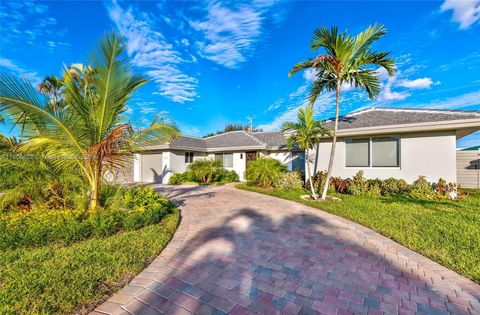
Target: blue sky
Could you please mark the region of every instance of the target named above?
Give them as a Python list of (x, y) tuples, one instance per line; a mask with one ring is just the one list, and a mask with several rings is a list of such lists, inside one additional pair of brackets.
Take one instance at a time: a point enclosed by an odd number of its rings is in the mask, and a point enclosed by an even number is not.
[[(309, 48), (310, 37), (315, 27), (336, 25), (354, 34), (376, 22), (385, 24), (389, 33), (375, 45), (377, 49), (390, 51), (397, 62), (397, 75), (388, 79), (382, 72), (382, 92), (376, 100), (370, 102), (363, 92), (346, 87), (343, 96), (342, 113), (373, 106), (480, 110), (480, 0), (464, 1), (373, 1), (369, 2), (327, 1), (246, 1), (224, 2), (208, 1), (134, 1), (130, 2), (64, 1), (33, 2), (1, 1), (0, 6), (0, 71), (12, 72), (38, 82), (45, 76), (60, 73), (64, 65), (75, 63), (85, 63), (89, 52), (107, 30), (116, 30), (124, 34), (136, 70), (150, 77), (151, 81), (138, 92), (129, 104), (128, 112), (133, 123), (144, 124), (157, 112), (175, 121), (185, 134), (201, 136), (222, 128), (227, 123), (248, 123), (248, 116), (253, 116), (254, 125), (265, 130), (277, 130), (284, 121), (295, 119), (296, 108), (303, 105), (313, 76), (311, 72), (300, 73), (289, 79), (287, 75), (294, 63), (315, 55)], [(317, 118), (324, 119), (333, 115), (333, 96), (325, 92), (316, 104)], [(479, 133), (459, 141), (460, 147), (480, 144)]]

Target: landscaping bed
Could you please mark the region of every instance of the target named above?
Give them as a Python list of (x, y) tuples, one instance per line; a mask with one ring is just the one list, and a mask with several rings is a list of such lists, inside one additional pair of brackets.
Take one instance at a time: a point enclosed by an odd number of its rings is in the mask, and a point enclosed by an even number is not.
[(126, 284), (160, 253), (172, 237), (178, 225), (180, 218), (179, 210), (169, 200), (155, 192), (152, 188), (141, 186), (127, 189), (120, 187), (110, 187), (106, 186), (102, 194), (102, 207), (94, 210), (80, 209), (48, 209), (36, 207), (26, 210), (11, 209), (0, 212), (0, 314), (53, 313), (87, 313)]
[(458, 200), (423, 198), (406, 195), (367, 195), (333, 194), (333, 196), (340, 197), (342, 201), (334, 200), (321, 201), (305, 200), (300, 197), (308, 192), (300, 189), (287, 191), (278, 189), (255, 187), (239, 184), (237, 188), (265, 194), (302, 203), (359, 223), (376, 231), (417, 252), (422, 254), (480, 284), (480, 190), (461, 190)]

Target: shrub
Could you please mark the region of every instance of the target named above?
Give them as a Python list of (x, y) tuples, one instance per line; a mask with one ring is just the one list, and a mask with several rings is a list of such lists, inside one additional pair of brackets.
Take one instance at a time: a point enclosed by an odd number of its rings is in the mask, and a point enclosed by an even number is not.
[(403, 194), (409, 191), (409, 186), (406, 181), (402, 179), (389, 178), (385, 180), (384, 180), (382, 184), (382, 195)]
[[(319, 171), (310, 179), (305, 182), (304, 188), (310, 190), (310, 180), (312, 180), (312, 183), (314, 187), (314, 190), (319, 194), (323, 193), (324, 184), (326, 179), (326, 175), (327, 175), (326, 171)], [(327, 192), (331, 193), (335, 191), (335, 189), (331, 181)]]
[(369, 179), (371, 180), (367, 180), (367, 190), (366, 194), (369, 195), (373, 196), (377, 196), (381, 195), (382, 191), (381, 187), (383, 182), (381, 180), (377, 179)]
[(272, 158), (267, 158), (261, 157), (249, 162), (247, 169), (245, 173), (248, 184), (253, 185), (258, 185), (262, 187), (268, 188), (272, 187), (274, 183), (278, 180), (281, 174), (287, 171), (286, 166), (277, 160)]
[(178, 185), (184, 183), (188, 181), (186, 172), (184, 173), (175, 173), (169, 178), (168, 183), (168, 184), (173, 185)]
[(363, 171), (359, 171), (352, 179), (348, 188), (349, 192), (354, 195), (358, 195), (365, 194), (368, 190), (368, 185), (367, 181), (364, 177), (364, 173)]
[(294, 172), (290, 172), (282, 173), (274, 184), (277, 189), (288, 191), (286, 190), (301, 190), (303, 187), (303, 182), (301, 174), (299, 172), (293, 171)]
[(159, 195), (150, 187), (139, 186), (131, 189), (119, 188), (113, 193), (114, 187), (103, 193), (104, 202), (109, 208), (92, 211), (80, 210), (70, 210), (34, 209), (28, 212), (15, 211), (0, 216), (0, 248), (13, 248), (21, 246), (40, 246), (55, 242), (66, 244), (92, 237), (103, 237), (114, 234), (121, 230), (131, 230), (140, 228), (144, 226), (160, 222), (163, 217), (174, 209), (174, 204), (164, 197)]
[(437, 195), (444, 197), (447, 195), (448, 191), (448, 187), (447, 183), (444, 179), (440, 178), (434, 186), (434, 190)]
[(348, 192), (348, 187), (350, 184), (351, 179), (342, 179), (339, 177), (331, 177), (331, 184), (336, 192), (339, 193), (344, 194)]
[(239, 181), (239, 177), (237, 173), (235, 171), (231, 170), (219, 169), (221, 170), (218, 170), (214, 177), (214, 178), (213, 182), (222, 183), (237, 182)]
[(410, 190), (409, 194), (414, 197), (421, 198), (430, 198), (434, 195), (434, 191), (432, 186), (430, 182), (428, 182), (425, 176), (419, 176), (419, 178), (415, 181), (413, 183)]
[(206, 184), (210, 183), (214, 179), (215, 175), (222, 171), (222, 164), (220, 161), (211, 159), (200, 159), (190, 164), (187, 169), (187, 175), (191, 174), (193, 181), (197, 181), (201, 183)]

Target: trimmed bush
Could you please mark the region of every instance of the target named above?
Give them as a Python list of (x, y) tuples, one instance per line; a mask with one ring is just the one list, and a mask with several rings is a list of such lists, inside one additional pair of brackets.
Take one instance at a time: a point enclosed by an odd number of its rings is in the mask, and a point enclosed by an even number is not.
[(364, 172), (363, 171), (359, 171), (352, 179), (348, 188), (349, 192), (353, 195), (361, 195), (367, 193), (368, 189), (368, 185), (367, 181), (364, 176)]
[(259, 157), (255, 160), (249, 162), (247, 169), (245, 173), (247, 181), (249, 185), (257, 185), (266, 188), (271, 188), (274, 184), (280, 178), (281, 174), (287, 172), (287, 167), (283, 164), (277, 160), (272, 158)]
[(391, 195), (402, 194), (407, 193), (409, 189), (409, 185), (406, 181), (402, 179), (389, 178), (385, 180), (384, 180), (382, 184), (382, 194), (385, 195)]
[[(310, 190), (310, 180), (312, 180), (315, 191), (319, 194), (323, 193), (324, 184), (326, 179), (326, 175), (327, 175), (326, 171), (319, 171), (310, 179), (305, 182), (304, 188)], [(328, 191), (330, 193), (335, 192), (335, 189), (331, 182), (329, 186)]]
[(123, 230), (132, 230), (160, 222), (162, 218), (174, 209), (174, 204), (164, 197), (159, 195), (150, 187), (139, 186), (131, 189), (120, 188), (114, 193), (103, 202), (110, 207), (93, 211), (77, 210), (59, 210), (35, 209), (29, 212), (17, 211), (6, 214), (0, 216), (0, 249), (28, 246), (40, 246), (55, 242), (67, 244), (92, 237), (103, 237), (111, 235)]
[(409, 194), (414, 197), (421, 198), (423, 197), (430, 198), (435, 194), (431, 183), (427, 181), (426, 177), (424, 176), (419, 176), (419, 178), (415, 181), (413, 183), (410, 190)]
[(289, 190), (301, 190), (303, 187), (303, 183), (302, 176), (299, 172), (293, 171), (294, 172), (290, 172), (282, 173), (274, 184), (277, 189), (288, 191)]
[(366, 194), (372, 196), (377, 196), (381, 195), (382, 191), (381, 187), (383, 182), (381, 180), (377, 179), (369, 179), (371, 180), (367, 180), (367, 190)]
[(186, 172), (182, 173), (173, 174), (169, 179), (168, 183), (173, 185), (186, 183), (191, 182), (207, 185), (213, 183), (224, 183), (235, 182), (239, 181), (239, 176), (235, 171), (231, 170), (227, 170), (222, 167), (222, 163), (218, 160), (204, 159), (194, 161), (194, 162), (189, 165)]
[(338, 177), (331, 177), (331, 184), (334, 188), (337, 193), (339, 193), (344, 194), (348, 192), (348, 188), (350, 184), (351, 179), (342, 179)]

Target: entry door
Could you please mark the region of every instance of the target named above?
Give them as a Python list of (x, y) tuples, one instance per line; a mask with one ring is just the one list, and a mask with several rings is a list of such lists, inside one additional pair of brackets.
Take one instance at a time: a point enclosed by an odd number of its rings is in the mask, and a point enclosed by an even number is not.
[(255, 160), (257, 156), (257, 152), (255, 151), (251, 152), (246, 152), (246, 167), (248, 167), (249, 161)]

